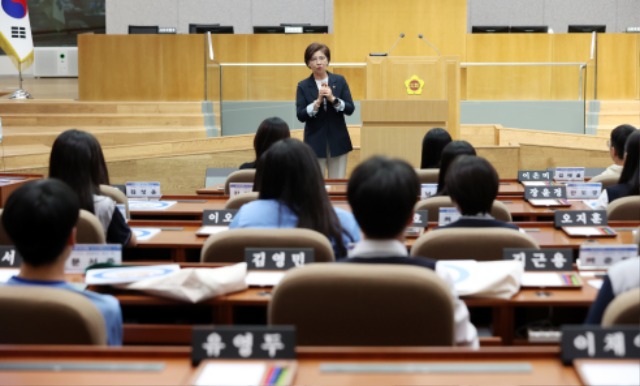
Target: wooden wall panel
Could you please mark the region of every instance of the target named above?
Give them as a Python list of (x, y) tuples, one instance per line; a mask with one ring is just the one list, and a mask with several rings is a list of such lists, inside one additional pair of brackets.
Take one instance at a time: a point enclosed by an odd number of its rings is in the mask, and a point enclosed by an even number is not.
[(598, 35), (598, 52), (597, 56), (598, 60), (598, 99), (640, 99), (640, 34), (611, 34), (607, 33)]

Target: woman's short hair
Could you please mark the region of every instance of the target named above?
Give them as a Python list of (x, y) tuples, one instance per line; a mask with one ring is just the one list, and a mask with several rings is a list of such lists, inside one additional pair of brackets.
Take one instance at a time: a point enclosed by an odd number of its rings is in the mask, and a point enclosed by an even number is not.
[(490, 213), (493, 202), (497, 196), (499, 185), (499, 179), (498, 174), (493, 166), (485, 159), (480, 157), (469, 155), (460, 155), (453, 161), (446, 174), (446, 183), (448, 191), (452, 201), (456, 203), (463, 215), (472, 215)]
[(432, 128), (423, 137), (420, 169), (434, 168), (438, 168), (440, 165), (441, 154), (444, 147), (452, 141), (450, 134), (442, 128)]
[(329, 47), (323, 43), (313, 42), (305, 49), (304, 58), (305, 64), (308, 66), (313, 56), (317, 51), (321, 51), (327, 59), (327, 63), (331, 61), (331, 53)]
[(446, 145), (442, 151), (440, 165), (438, 184), (438, 195), (448, 195), (445, 177), (449, 167), (454, 160), (460, 155), (476, 155), (476, 150), (469, 142), (461, 140), (453, 141)]
[(290, 130), (288, 125), (285, 121), (278, 117), (271, 117), (262, 121), (257, 130), (254, 139), (254, 147), (257, 161), (264, 152), (274, 143), (282, 139), (290, 137)]

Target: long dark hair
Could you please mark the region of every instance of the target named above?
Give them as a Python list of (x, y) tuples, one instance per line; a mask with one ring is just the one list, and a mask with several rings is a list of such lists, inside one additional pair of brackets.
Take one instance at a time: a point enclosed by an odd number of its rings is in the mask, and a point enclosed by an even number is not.
[(441, 154), (444, 147), (453, 140), (450, 135), (446, 130), (440, 128), (433, 128), (427, 132), (423, 138), (420, 169), (434, 168), (438, 168), (440, 165)]
[(312, 149), (306, 144), (295, 138), (288, 138), (275, 143), (266, 151), (258, 161), (256, 170), (255, 187), (259, 194), (259, 199), (275, 199), (288, 207), (298, 218), (297, 227), (315, 230), (325, 235), (335, 243), (336, 249), (341, 256), (346, 256), (346, 249), (342, 236), (346, 232), (342, 227), (327, 194), (324, 182), (316, 156)]
[(274, 143), (282, 139), (290, 137), (290, 130), (288, 125), (285, 121), (278, 117), (270, 117), (261, 122), (256, 132), (254, 139), (254, 147), (256, 156), (255, 161), (257, 164), (257, 161), (266, 150)]
[(444, 147), (442, 152), (440, 166), (437, 195), (448, 195), (445, 179), (449, 167), (458, 155), (476, 155), (475, 149), (471, 144), (466, 141), (453, 141)]
[(94, 207), (93, 194), (99, 194), (99, 184), (108, 183), (108, 173), (104, 161), (104, 157), (98, 141), (92, 134), (82, 131), (72, 129), (59, 134), (52, 147), (49, 164), (49, 177), (60, 179), (75, 191), (79, 198), (81, 208), (94, 213)]
[(627, 139), (625, 147), (624, 165), (618, 183), (621, 184), (628, 184), (631, 188), (633, 194), (640, 194), (640, 131), (635, 131)]

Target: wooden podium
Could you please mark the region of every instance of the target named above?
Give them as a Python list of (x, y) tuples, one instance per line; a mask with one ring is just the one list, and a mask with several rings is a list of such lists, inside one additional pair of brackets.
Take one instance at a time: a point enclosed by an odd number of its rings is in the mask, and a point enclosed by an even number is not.
[(430, 128), (437, 127), (445, 128), (455, 140), (459, 138), (460, 103), (460, 83), (459, 79), (460, 65), (458, 57), (442, 56), (440, 57), (369, 57), (367, 62), (366, 79), (366, 98), (361, 103), (362, 128), (361, 133), (361, 160), (374, 155), (385, 155), (404, 159), (416, 167), (420, 167), (422, 137)]

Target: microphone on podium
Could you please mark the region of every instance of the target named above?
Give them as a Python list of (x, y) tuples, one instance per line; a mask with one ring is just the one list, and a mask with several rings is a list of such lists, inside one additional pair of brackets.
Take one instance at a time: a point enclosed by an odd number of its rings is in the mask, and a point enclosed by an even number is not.
[(400, 34), (396, 41), (395, 42), (387, 52), (373, 52), (368, 55), (372, 56), (388, 56), (397, 45), (401, 39), (405, 37), (405, 35), (404, 33), (400, 33)]
[(424, 42), (432, 48), (438, 55), (439, 56), (441, 56), (441, 54), (439, 50), (430, 42), (425, 38), (423, 34), (418, 34), (418, 38)]

